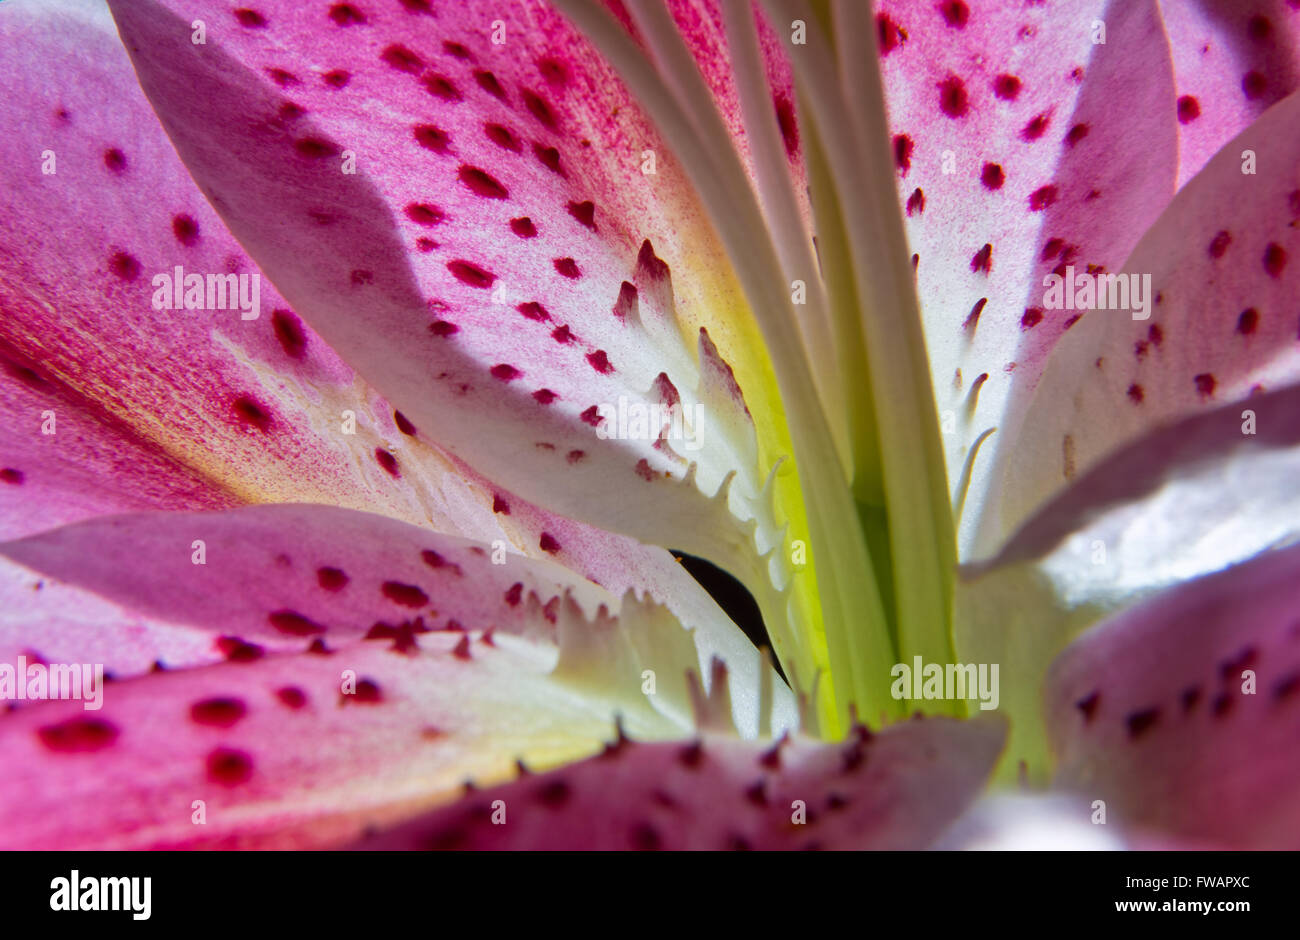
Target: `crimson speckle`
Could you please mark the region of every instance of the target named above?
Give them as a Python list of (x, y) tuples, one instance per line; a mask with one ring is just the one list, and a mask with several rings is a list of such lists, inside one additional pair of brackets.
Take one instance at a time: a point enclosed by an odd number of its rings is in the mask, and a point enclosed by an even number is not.
[(906, 204), (906, 213), (909, 217), (915, 214), (923, 213), (925, 205), (925, 197), (922, 189), (917, 187), (909, 197)]
[(518, 606), (522, 598), (523, 584), (520, 582), (516, 582), (505, 592), (504, 599), (506, 604), (512, 607)]
[(264, 28), (268, 25), (266, 19), (258, 12), (249, 8), (238, 8), (232, 12), (240, 25), (249, 28)]
[(418, 433), (415, 427), (400, 411), (394, 411), (393, 417), (396, 425), (401, 432), (408, 436), (414, 436)]
[(534, 321), (543, 322), (549, 320), (550, 316), (547, 310), (541, 303), (534, 301), (528, 301), (520, 304), (516, 307), (517, 311), (525, 317)]
[(986, 162), (983, 167), (981, 174), (981, 181), (984, 187), (991, 191), (995, 191), (999, 189), (1004, 185), (1005, 179), (1005, 175), (1002, 167), (998, 164), (990, 162)]
[[(461, 43), (449, 40), (443, 42), (442, 47), (445, 52), (456, 58), (467, 61), (472, 59), (472, 55), (469, 49)], [(424, 5), (427, 7), (427, 0)]]
[(963, 29), (969, 20), (969, 9), (963, 0), (945, 0), (937, 6), (946, 23), (950, 28)]
[(1135, 404), (1140, 404), (1144, 399), (1144, 390), (1141, 385), (1134, 383), (1129, 386), (1127, 393), (1130, 400)]
[(1236, 328), (1236, 332), (1242, 335), (1251, 335), (1256, 331), (1259, 320), (1259, 312), (1254, 308), (1248, 308), (1242, 312), (1239, 316)]
[(1050, 114), (1045, 112), (1037, 115), (1028, 122), (1022, 130), (1020, 135), (1023, 140), (1028, 141), (1034, 141), (1040, 139), (1046, 131), (1050, 123)]
[(459, 168), (458, 177), (461, 183), (477, 195), (487, 198), (496, 199), (506, 199), (509, 195), (508, 189), (492, 176), (482, 169), (467, 165), (463, 165)]
[(1267, 82), (1264, 76), (1259, 72), (1252, 70), (1243, 75), (1241, 85), (1243, 93), (1248, 100), (1257, 100), (1263, 96), (1267, 87)]
[(1049, 184), (1041, 187), (1031, 193), (1028, 200), (1031, 211), (1042, 211), (1054, 204), (1058, 197), (1058, 191), (1056, 186)]
[(350, 579), (343, 570), (333, 567), (322, 567), (317, 569), (317, 580), (321, 588), (331, 591), (338, 591), (342, 589), (348, 584)]
[(259, 645), (247, 642), (238, 637), (230, 636), (220, 636), (215, 644), (217, 649), (229, 662), (248, 663), (253, 662), (261, 658), (264, 654), (263, 648)]
[(428, 227), (439, 224), (445, 220), (445, 213), (437, 207), (429, 204), (421, 203), (411, 203), (406, 206), (404, 210), (407, 217), (417, 224)]
[(247, 711), (244, 701), (231, 697), (213, 697), (193, 703), (190, 709), (190, 716), (195, 723), (213, 727), (226, 728), (231, 727), (244, 717)]
[(331, 20), (340, 27), (347, 27), (355, 25), (362, 25), (366, 23), (366, 16), (351, 3), (337, 3), (331, 7), (328, 14)]
[(206, 761), (207, 775), (212, 782), (228, 786), (238, 785), (250, 779), (253, 773), (253, 762), (251, 756), (245, 751), (224, 747), (214, 749), (208, 756)]
[(548, 553), (553, 554), (557, 553), (561, 547), (557, 540), (547, 532), (543, 532), (540, 537), (539, 544), (540, 549)]
[(247, 396), (241, 396), (232, 401), (232, 408), (238, 418), (244, 423), (264, 432), (269, 430), (271, 423), (270, 413), (261, 405)]
[(609, 361), (607, 354), (604, 350), (597, 350), (587, 355), (587, 360), (596, 371), (605, 375), (611, 374), (615, 371), (613, 366)]
[(1085, 123), (1077, 123), (1070, 128), (1066, 135), (1065, 140), (1067, 145), (1073, 147), (1080, 141), (1086, 137), (1089, 131), (1089, 125)]
[(599, 409), (597, 405), (592, 405), (581, 413), (580, 418), (586, 423), (594, 427), (598, 427), (604, 419), (599, 413)]
[(120, 279), (127, 282), (131, 282), (137, 279), (141, 272), (141, 266), (138, 260), (132, 255), (122, 250), (113, 254), (108, 260), (109, 270)]
[(395, 603), (406, 607), (417, 608), (422, 607), (428, 604), (428, 597), (419, 587), (395, 581), (387, 581), (382, 584), (381, 590), (384, 596)]
[(414, 138), (424, 148), (440, 154), (444, 154), (449, 150), (450, 138), (446, 132), (431, 124), (420, 124), (413, 127)]
[(549, 104), (538, 94), (528, 89), (522, 89), (521, 94), (525, 104), (530, 113), (542, 124), (553, 131), (557, 126), (557, 119)]
[(442, 320), (433, 321), (429, 326), (429, 330), (433, 335), (444, 338), (449, 337), (459, 332), (459, 327), (450, 321)]
[(1154, 726), (1159, 718), (1160, 712), (1159, 708), (1150, 708), (1127, 715), (1126, 722), (1128, 734), (1131, 739), (1139, 738)]
[(574, 259), (569, 257), (554, 259), (553, 264), (557, 273), (567, 278), (576, 279), (581, 276), (581, 271)]
[(994, 79), (993, 86), (994, 94), (999, 98), (1004, 100), (1013, 101), (1018, 97), (1022, 86), (1021, 80), (1016, 76), (1008, 74), (1000, 74)]
[(1091, 722), (1095, 715), (1099, 704), (1100, 694), (1098, 691), (1094, 691), (1075, 703), (1075, 707), (1083, 714), (1085, 722)]
[(648, 482), (653, 482), (657, 476), (646, 459), (642, 458), (635, 466), (634, 471), (639, 477)]
[(1026, 308), (1020, 322), (1021, 328), (1023, 330), (1031, 329), (1043, 320), (1043, 310), (1040, 308)]
[(330, 141), (316, 137), (305, 137), (295, 141), (295, 150), (302, 156), (312, 159), (318, 159), (333, 156), (339, 153), (337, 146)]
[(495, 378), (501, 381), (506, 382), (512, 381), (522, 376), (522, 372), (510, 364), (501, 363), (491, 367), (490, 374)]
[(518, 138), (507, 128), (502, 125), (494, 123), (489, 123), (484, 126), (485, 133), (490, 140), (504, 149), (517, 153), (521, 152), (522, 146)]
[(543, 388), (534, 392), (532, 396), (537, 402), (543, 405), (549, 405), (555, 401), (558, 397), (556, 393), (549, 389)]
[(938, 84), (939, 92), (939, 106), (941, 111), (950, 118), (961, 118), (968, 112), (968, 98), (964, 83), (960, 78), (954, 75), (950, 75)]
[(595, 212), (595, 203), (588, 200), (583, 202), (570, 201), (567, 206), (569, 214), (581, 224), (593, 231), (597, 230), (594, 216)]
[(386, 47), (382, 52), (380, 58), (391, 67), (400, 71), (413, 74), (418, 73), (423, 67), (423, 60), (415, 53), (405, 46), (398, 44), (393, 44)]
[(300, 322), (289, 310), (277, 309), (272, 312), (272, 323), (273, 331), (283, 350), (291, 358), (300, 359), (304, 354), (307, 341)]
[(1262, 259), (1263, 266), (1267, 274), (1273, 278), (1279, 278), (1287, 262), (1287, 253), (1279, 244), (1270, 242), (1266, 247)]
[(1058, 237), (1051, 237), (1045, 243), (1039, 259), (1045, 262), (1050, 260), (1060, 254), (1064, 246), (1064, 240)]
[(512, 232), (521, 238), (532, 238), (537, 236), (538, 232), (534, 224), (529, 217), (519, 217), (511, 220), (510, 225)]
[(569, 344), (575, 341), (576, 338), (567, 324), (558, 327), (553, 330), (551, 335), (554, 340), (562, 344)]
[(1161, 343), (1163, 339), (1163, 329), (1157, 324), (1151, 324), (1148, 331), (1148, 340), (1154, 345), (1158, 347)]
[(1231, 236), (1229, 232), (1225, 230), (1220, 230), (1213, 238), (1208, 247), (1208, 252), (1211, 257), (1217, 259), (1222, 257), (1231, 243)]
[(914, 143), (908, 135), (895, 135), (892, 140), (894, 159), (896, 166), (904, 177), (910, 169)]
[(106, 168), (111, 171), (118, 174), (125, 172), (127, 165), (127, 161), (125, 156), (120, 149), (114, 148), (105, 150), (103, 157)]
[(495, 275), (470, 262), (462, 260), (455, 260), (447, 263), (448, 270), (459, 280), (469, 286), (481, 289), (490, 288), (496, 279)]
[(1199, 103), (1196, 97), (1189, 95), (1183, 95), (1178, 98), (1177, 103), (1177, 115), (1178, 119), (1181, 124), (1187, 124), (1197, 119), (1201, 114)]
[(586, 455), (584, 451), (576, 449), (570, 451), (566, 456), (568, 463), (575, 464), (584, 459)]
[(986, 274), (991, 271), (992, 261), (992, 247), (990, 243), (986, 243), (983, 247), (980, 248), (972, 258), (970, 264), (970, 268), (972, 272), (981, 272)]
[(797, 120), (794, 108), (789, 98), (784, 95), (777, 95), (774, 99), (774, 106), (778, 127), (781, 134), (787, 155), (792, 156), (798, 151), (799, 139), (799, 132)]
[(499, 514), (510, 515), (510, 510), (508, 502), (499, 494), (494, 493), (493, 498), (493, 512)]
[(277, 85), (283, 88), (293, 87), (301, 84), (299, 80), (293, 73), (281, 68), (271, 68), (266, 71), (270, 77)]
[(424, 75), (421, 81), (427, 91), (442, 100), (450, 102), (458, 102), (463, 100), (463, 96), (455, 84), (449, 79), (444, 76), (434, 73)]
[(561, 164), (559, 151), (553, 147), (547, 147), (540, 144), (534, 144), (534, 154), (541, 163), (553, 172), (561, 176), (565, 176)]
[(507, 95), (505, 90), (492, 72), (480, 69), (473, 72), (473, 76), (480, 87), (485, 91), (503, 102), (507, 101)]
[(58, 752), (67, 753), (92, 752), (101, 750), (112, 745), (117, 739), (119, 732), (116, 726), (104, 719), (83, 717), (76, 717), (56, 724), (42, 726), (37, 731), (38, 738), (47, 749)]
[(178, 241), (183, 245), (191, 247), (199, 241), (199, 225), (189, 214), (179, 214), (173, 217), (172, 224), (173, 233)]
[(306, 705), (306, 696), (302, 689), (292, 686), (288, 686), (278, 689), (275, 694), (278, 700), (287, 707), (293, 709), (300, 709)]
[(340, 69), (335, 69), (322, 75), (322, 80), (328, 85), (333, 88), (338, 89), (345, 87), (349, 82), (351, 77), (348, 71)]
[(397, 460), (393, 454), (386, 449), (377, 447), (374, 451), (374, 456), (376, 460), (385, 471), (391, 476), (395, 478), (400, 478), (400, 471)]
[(275, 629), (288, 635), (297, 636), (308, 636), (323, 633), (326, 628), (295, 611), (283, 609), (268, 614), (268, 620)]
[(878, 35), (878, 40), (882, 58), (886, 57), (903, 42), (907, 39), (907, 34), (891, 19), (886, 15), (881, 13), (876, 16)]
[(25, 474), (20, 470), (13, 468), (6, 467), (0, 470), (0, 481), (10, 485), (22, 485), (25, 479)]
[(659, 851), (662, 847), (662, 840), (657, 830), (649, 824), (643, 822), (633, 826), (629, 834), (630, 847), (636, 851)]
[(1198, 393), (1202, 396), (1207, 397), (1212, 396), (1217, 385), (1217, 381), (1214, 375), (1210, 373), (1204, 373), (1194, 376), (1194, 383)]

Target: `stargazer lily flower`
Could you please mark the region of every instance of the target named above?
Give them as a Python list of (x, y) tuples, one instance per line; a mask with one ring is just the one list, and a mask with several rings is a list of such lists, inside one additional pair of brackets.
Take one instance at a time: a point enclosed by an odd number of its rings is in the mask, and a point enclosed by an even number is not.
[[(1257, 0), (942, 0), (226, 0), (8, 0), (0, 6), (0, 55), (9, 83), (0, 106), (0, 391), (0, 698), (0, 844), (5, 847), (870, 848), (960, 844), (987, 788), (1057, 789), (1050, 810), (1073, 828), (1109, 825), (1121, 844), (1263, 847), (1300, 844), (1300, 547), (1300, 308), (1300, 3)], [(704, 558), (740, 579), (756, 600), (787, 683), (668, 550)]]

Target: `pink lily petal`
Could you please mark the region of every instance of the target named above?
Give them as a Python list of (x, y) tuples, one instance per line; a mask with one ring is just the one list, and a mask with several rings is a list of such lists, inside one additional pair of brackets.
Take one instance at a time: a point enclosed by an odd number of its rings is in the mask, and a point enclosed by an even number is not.
[[(1218, 404), (1243, 401), (1260, 389), (1294, 382), (1300, 373), (1295, 296), (1300, 277), (1300, 137), (1294, 130), (1300, 115), (1300, 93), (1275, 105), (1217, 155), (1180, 193), (1123, 265), (1122, 273), (1150, 277), (1149, 320), (1134, 320), (1127, 311), (1101, 309), (1088, 313), (1056, 348), (1016, 438), (1015, 459), (1007, 463), (1000, 524), (1012, 528), (1045, 499), (1114, 448), (1159, 425)], [(1253, 152), (1258, 173), (1243, 173), (1245, 151)]]
[(0, 411), (9, 417), (0, 428), (0, 539), (12, 538), (95, 515), (169, 507), (182, 509), (225, 508), (239, 502), (235, 495), (170, 455), (129, 426), (51, 378), (0, 354)]
[(1049, 764), (1041, 704), (1049, 667), (1069, 642), (1101, 620), (1143, 599), (1194, 577), (1240, 563), (1274, 547), (1293, 542), (1300, 533), (1300, 493), (1294, 483), (1300, 471), (1300, 385), (1258, 395), (1250, 403), (1258, 433), (1242, 434), (1241, 406), (1227, 405), (1194, 414), (1116, 450), (1075, 480), (1028, 519), (992, 560), (965, 566), (959, 586), (954, 638), (960, 662), (999, 662), (1003, 676), (1015, 678), (1003, 683), (1000, 708), (1012, 718), (1011, 736), (1001, 772), (1009, 781), (1027, 770), (1033, 780), (1045, 783)]
[(1059, 763), (1058, 781), (1091, 800), (1106, 800), (1110, 820), (1154, 826), (1179, 837), (1240, 848), (1294, 848), (1300, 844), (1300, 799), (1294, 784), (1300, 771), (1300, 753), (1294, 745), (1300, 722), (1300, 634), (1295, 617), (1300, 551), (1292, 547), (1174, 588), (1086, 633), (1067, 648), (1054, 666), (1048, 682), (1048, 721)]
[[(208, 44), (190, 41), (191, 8), (169, 3), (125, 3), (113, 7), (141, 82), (187, 165), (246, 248), (319, 333), (415, 423), (487, 476), (527, 499), (588, 522), (711, 557), (750, 582), (768, 610), (783, 609), (770, 579), (783, 586), (783, 558), (761, 559), (779, 537), (753, 427), (730, 366), (698, 324), (731, 302), (716, 278), (717, 256), (690, 194), (609, 68), (557, 14), (532, 5), (461, 4), (425, 17), (421, 7), (376, 6), (345, 17), (291, 3), (261, 3), (255, 20), (223, 2), (207, 5)], [(702, 405), (698, 452), (681, 440), (641, 437), (601, 409), (618, 409), (620, 403)], [(640, 171), (645, 148), (658, 149), (658, 174), (649, 178)], [(492, 23), (500, 18), (507, 41), (494, 45)], [(356, 174), (344, 171), (348, 153), (356, 155)], [(724, 341), (740, 343), (733, 322)], [(710, 499), (731, 478), (725, 499)], [(648, 246), (647, 233), (671, 235)]]
[(690, 743), (636, 743), (622, 740), (588, 761), (469, 795), (458, 803), (360, 842), (363, 849), (617, 850), (872, 849), (923, 848), (932, 842), (976, 797), (1001, 748), (1005, 727), (1000, 719), (984, 718), (970, 722), (936, 718), (895, 724), (872, 736), (859, 726), (847, 741), (830, 745), (801, 738), (759, 744), (706, 735)]
[[(0, 546), (7, 564), (0, 588), (23, 609), (20, 593), (40, 596), (41, 622), (0, 621), (0, 651), (27, 656), (28, 663), (78, 661), (101, 651), (116, 679), (103, 690), (103, 709), (85, 709), (80, 701), (20, 702), (0, 719), (0, 735), (14, 768), (0, 784), (0, 829), (6, 846), (320, 845), (358, 836), (363, 825), (388, 822), (449, 797), (468, 776), (491, 783), (509, 777), (515, 759), (545, 767), (593, 753), (612, 733), (616, 713), (635, 738), (683, 737), (691, 733), (697, 707), (711, 724), (730, 725), (728, 668), (712, 666), (709, 699), (695, 703), (687, 674), (704, 675), (692, 636), (667, 610), (632, 595), (618, 598), (551, 563), (509, 556), (498, 566), (481, 546), (377, 516), (332, 507), (280, 505), (210, 513), (157, 513), (96, 519)], [(777, 695), (776, 727), (789, 727), (793, 704)], [(207, 829), (190, 822), (195, 799), (207, 803)], [(68, 647), (85, 640), (89, 617), (98, 620), (97, 645)], [(738, 685), (760, 686), (759, 678), (740, 664)], [(645, 670), (656, 673), (655, 688), (646, 690)]]
[[(1034, 388), (1048, 351), (1073, 324), (1067, 313), (1043, 311), (1041, 277), (1065, 262), (1115, 269), (1172, 196), (1177, 159), (1171, 66), (1155, 3), (1090, 2), (1031, 6), (993, 2), (911, 4), (883, 2), (877, 18), (900, 198), (917, 263), (917, 276), (938, 407), (952, 431), (945, 434), (949, 479), (955, 489), (978, 436), (1003, 421)], [(964, 553), (970, 547), (997, 457), (984, 454), (975, 462), (960, 535)], [(1007, 443), (1004, 429), (988, 442), (991, 454)], [(1106, 44), (1093, 44), (1098, 20), (1106, 25)]]
[(1162, 0), (1161, 9), (1173, 56), (1179, 125), (1179, 188), (1192, 179), (1222, 146), (1251, 124), (1264, 111), (1300, 86), (1300, 70), (1295, 62), (1300, 49), (1300, 4), (1291, 0), (1281, 3), (1264, 0), (1213, 0), (1192, 3)]

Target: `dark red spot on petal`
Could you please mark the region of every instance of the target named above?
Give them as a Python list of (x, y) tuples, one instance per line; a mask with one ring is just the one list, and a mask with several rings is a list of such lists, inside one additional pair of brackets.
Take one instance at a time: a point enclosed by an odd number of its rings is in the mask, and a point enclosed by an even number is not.
[(384, 596), (395, 603), (406, 607), (417, 608), (422, 607), (428, 604), (428, 597), (419, 587), (412, 585), (394, 581), (386, 581), (381, 585), (381, 590)]
[(922, 189), (918, 187), (909, 197), (906, 204), (906, 213), (909, 217), (916, 213), (923, 213), (925, 205), (925, 197)]
[(37, 731), (38, 738), (48, 750), (63, 753), (80, 753), (97, 751), (110, 746), (116, 741), (119, 732), (116, 726), (104, 719), (84, 717), (75, 717), (59, 723), (40, 727)]
[(293, 709), (300, 709), (306, 705), (306, 696), (302, 689), (292, 686), (288, 686), (278, 689), (275, 694), (278, 700), (287, 707)]
[(189, 214), (179, 214), (173, 217), (172, 224), (173, 232), (177, 240), (185, 246), (190, 247), (197, 243), (199, 239), (199, 225)]
[(1126, 719), (1127, 730), (1130, 739), (1136, 739), (1142, 736), (1157, 723), (1161, 711), (1157, 708), (1149, 708), (1129, 714)]
[(494, 493), (493, 500), (493, 513), (510, 515), (510, 508), (508, 502), (499, 494)]
[(963, 0), (945, 0), (937, 6), (948, 27), (956, 29), (964, 29), (969, 19), (969, 9)]
[(555, 538), (547, 532), (542, 532), (539, 541), (539, 547), (544, 551), (551, 554), (555, 554), (559, 551), (561, 546)]
[(1285, 267), (1287, 260), (1287, 253), (1279, 244), (1270, 242), (1266, 247), (1262, 259), (1263, 266), (1269, 277), (1278, 278)]
[(567, 324), (560, 326), (553, 330), (551, 335), (554, 340), (562, 344), (569, 344), (575, 341), (576, 338)]
[(232, 12), (240, 25), (249, 28), (264, 28), (268, 25), (266, 19), (258, 12), (249, 8), (238, 8)]
[(1220, 230), (1213, 238), (1208, 247), (1208, 252), (1211, 257), (1216, 259), (1222, 257), (1231, 243), (1231, 236), (1229, 232), (1225, 230)]
[(195, 723), (214, 727), (227, 728), (231, 727), (244, 717), (247, 711), (244, 701), (231, 697), (213, 697), (193, 703), (190, 709), (191, 718)]
[(6, 467), (0, 470), (0, 482), (12, 485), (22, 485), (25, 479), (25, 475), (21, 470)]
[(597, 350), (587, 355), (587, 360), (596, 371), (602, 374), (607, 375), (614, 372), (614, 367), (609, 361), (607, 354), (604, 350)]
[(1043, 310), (1040, 308), (1027, 308), (1022, 316), (1020, 323), (1022, 330), (1031, 329), (1042, 321), (1043, 317)]
[(1248, 100), (1257, 100), (1263, 96), (1267, 88), (1267, 82), (1264, 76), (1257, 71), (1252, 70), (1243, 75), (1241, 85), (1243, 93)]
[(446, 77), (435, 73), (429, 73), (422, 77), (421, 82), (428, 92), (442, 100), (450, 102), (458, 102), (463, 100), (463, 95), (452, 81)]
[(108, 258), (108, 269), (120, 279), (127, 282), (131, 282), (137, 279), (141, 272), (141, 266), (138, 260), (132, 255), (123, 251), (118, 251)]
[(880, 51), (882, 58), (887, 56), (903, 42), (907, 40), (907, 34), (889, 17), (883, 13), (879, 13), (876, 18)]
[(954, 119), (962, 117), (968, 112), (969, 106), (968, 97), (964, 83), (958, 76), (950, 75), (938, 84), (939, 92), (939, 106), (941, 111), (949, 117)]
[(449, 337), (459, 332), (459, 327), (450, 321), (442, 320), (433, 321), (429, 326), (429, 330), (433, 335), (444, 338)]
[(466, 285), (481, 289), (490, 288), (496, 279), (495, 275), (470, 262), (462, 260), (455, 260), (447, 263), (448, 270), (459, 280)]
[(111, 148), (104, 151), (103, 157), (106, 168), (111, 171), (118, 174), (125, 172), (127, 165), (127, 159), (121, 150), (117, 148)]
[(970, 264), (970, 268), (972, 272), (982, 272), (986, 274), (991, 271), (992, 259), (992, 247), (990, 243), (987, 243), (978, 250), (972, 258)]
[(245, 782), (250, 779), (253, 773), (253, 760), (247, 752), (231, 748), (219, 747), (210, 752), (206, 760), (207, 776), (212, 782), (227, 786), (234, 786)]
[(1216, 387), (1217, 383), (1215, 376), (1209, 373), (1204, 373), (1194, 376), (1194, 380), (1195, 386), (1199, 394), (1205, 397), (1212, 396)]
[(1194, 96), (1188, 95), (1183, 95), (1178, 98), (1177, 103), (1177, 115), (1178, 119), (1181, 124), (1187, 124), (1195, 120), (1199, 117), (1201, 112), (1198, 100)]
[(297, 636), (309, 636), (325, 632), (325, 627), (292, 610), (282, 609), (268, 614), (268, 620), (275, 629), (288, 635)]
[(581, 224), (593, 231), (597, 230), (594, 217), (595, 209), (594, 202), (589, 200), (581, 202), (570, 201), (567, 206), (570, 215)]
[(449, 150), (450, 138), (448, 134), (436, 126), (429, 124), (420, 124), (413, 127), (414, 138), (424, 148), (440, 154), (444, 154)]
[(333, 142), (321, 138), (308, 136), (295, 141), (295, 149), (301, 156), (312, 159), (319, 159), (333, 156), (338, 154), (339, 150)]
[(1018, 97), (1022, 86), (1021, 80), (1016, 76), (1008, 74), (1000, 74), (994, 78), (993, 86), (994, 94), (999, 98), (1004, 100), (1013, 101)]
[(529, 217), (519, 217), (511, 220), (510, 225), (512, 232), (521, 238), (534, 238), (538, 233), (536, 227)]
[(543, 388), (534, 392), (532, 397), (539, 403), (543, 405), (548, 405), (554, 402), (558, 397), (556, 393), (549, 389)]
[(1046, 131), (1050, 123), (1050, 113), (1045, 112), (1037, 115), (1028, 122), (1022, 130), (1020, 135), (1023, 140), (1028, 141), (1034, 141), (1040, 139)]
[(1058, 197), (1058, 191), (1055, 185), (1048, 184), (1041, 187), (1031, 193), (1028, 200), (1031, 211), (1042, 211), (1054, 204)]
[(581, 271), (573, 258), (569, 257), (554, 259), (553, 264), (557, 273), (567, 278), (576, 279), (581, 276)]
[(1140, 404), (1144, 399), (1144, 390), (1141, 385), (1134, 383), (1129, 386), (1127, 393), (1130, 400), (1135, 404)]
[(317, 569), (317, 579), (321, 588), (331, 591), (339, 591), (349, 583), (349, 578), (343, 570), (333, 567), (322, 567)]
[(520, 377), (523, 373), (512, 365), (502, 363), (492, 366), (489, 373), (495, 378), (501, 381), (506, 382), (512, 381)]
[(580, 418), (586, 423), (594, 427), (598, 427), (604, 419), (599, 413), (599, 409), (597, 405), (592, 405), (581, 413)]
[(541, 124), (552, 130), (556, 129), (558, 122), (556, 116), (550, 106), (543, 97), (528, 89), (521, 89), (521, 95), (528, 110)]
[(507, 128), (502, 125), (494, 123), (485, 124), (484, 129), (487, 136), (491, 141), (504, 149), (517, 153), (521, 152), (522, 145), (518, 138)]
[(220, 636), (216, 642), (216, 649), (230, 662), (248, 663), (256, 661), (264, 655), (264, 651), (262, 647), (233, 636)]
[(366, 23), (366, 16), (356, 7), (350, 3), (335, 3), (329, 11), (329, 18), (340, 27), (347, 27), (357, 25), (362, 25)]
[(473, 72), (473, 76), (478, 84), (482, 89), (503, 102), (507, 101), (507, 95), (505, 90), (492, 72), (480, 69)]
[(1084, 123), (1075, 123), (1066, 134), (1065, 141), (1068, 146), (1073, 147), (1080, 141), (1086, 137), (1090, 129), (1088, 124)]
[(534, 145), (533, 152), (537, 159), (547, 168), (561, 176), (566, 176), (561, 166), (560, 152), (554, 147), (547, 147), (538, 143)]
[(235, 413), (245, 424), (250, 425), (265, 433), (269, 429), (271, 422), (271, 417), (269, 412), (257, 402), (246, 396), (240, 396), (233, 401), (232, 408)]
[(896, 166), (904, 177), (910, 169), (911, 163), (911, 158), (915, 145), (909, 135), (895, 135), (892, 140), (894, 158)]
[(991, 191), (995, 191), (1001, 188), (1005, 181), (1005, 175), (1002, 167), (998, 164), (990, 162), (986, 162), (983, 167), (981, 174), (981, 181), (984, 187)]
[(346, 86), (350, 80), (350, 73), (345, 70), (340, 69), (336, 69), (328, 72), (322, 76), (322, 80), (331, 87), (336, 89), (340, 89)]
[(462, 165), (458, 172), (459, 181), (477, 195), (487, 198), (496, 199), (504, 199), (509, 197), (508, 189), (492, 176), (482, 169), (467, 165)]
[(381, 54), (380, 59), (393, 68), (406, 73), (415, 74), (423, 69), (424, 62), (415, 52), (400, 44), (393, 44), (386, 47)]
[(400, 478), (400, 471), (397, 460), (393, 454), (387, 450), (382, 448), (376, 448), (374, 452), (375, 459), (386, 472), (391, 476), (395, 478)]
[(444, 221), (446, 217), (444, 212), (436, 206), (423, 203), (413, 203), (407, 205), (404, 210), (407, 217), (412, 221), (423, 226), (434, 226)]
[(1251, 335), (1256, 331), (1259, 320), (1259, 312), (1254, 308), (1249, 308), (1240, 313), (1237, 324), (1236, 332), (1242, 335)]
[(1095, 715), (1099, 702), (1100, 694), (1097, 690), (1075, 703), (1075, 707), (1083, 714), (1085, 722), (1091, 722)]
[(289, 310), (277, 309), (272, 312), (272, 324), (275, 335), (286, 355), (294, 359), (302, 358), (305, 352), (306, 338), (299, 320)]

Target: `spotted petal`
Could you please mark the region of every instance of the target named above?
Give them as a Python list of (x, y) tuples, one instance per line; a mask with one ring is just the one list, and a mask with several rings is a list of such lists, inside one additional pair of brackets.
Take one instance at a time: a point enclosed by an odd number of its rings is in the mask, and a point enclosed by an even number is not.
[[(509, 777), (516, 759), (541, 767), (591, 754), (612, 735), (616, 714), (634, 738), (680, 738), (692, 732), (697, 714), (711, 727), (731, 727), (733, 719), (778, 730), (797, 722), (789, 692), (739, 661), (731, 674), (720, 660), (706, 671), (691, 635), (665, 608), (633, 594), (619, 598), (554, 564), (509, 555), (495, 565), (484, 547), (370, 514), (324, 506), (264, 506), (214, 513), (123, 515), (85, 522), (2, 545), (6, 619), (0, 623), (0, 651), (9, 665), (82, 663), (94, 654), (112, 675), (97, 710), (80, 701), (19, 701), (0, 722), (12, 770), (0, 785), (5, 846), (322, 845), (452, 796), (468, 776), (488, 783)], [(205, 829), (192, 823), (195, 799), (208, 808)]]
[(1156, 828), (1204, 844), (1238, 848), (1295, 849), (1300, 843), (1300, 803), (1295, 786), (1300, 756), (1294, 744), (1300, 725), (1300, 627), (1296, 615), (1300, 549), (1290, 548), (1174, 588), (1088, 632), (1073, 643), (1054, 666), (1048, 683), (1048, 722), (1059, 763), (1058, 782), (1093, 800), (1105, 800), (1111, 820)]
[(899, 723), (873, 736), (860, 727), (842, 744), (816, 743), (804, 738), (761, 744), (707, 735), (689, 743), (622, 743), (585, 762), (467, 796), (458, 803), (362, 841), (357, 847), (368, 849), (492, 849), (496, 850), (869, 849), (923, 848), (932, 843), (978, 794), (1003, 742), (1004, 724), (994, 717), (967, 722), (938, 718)]

